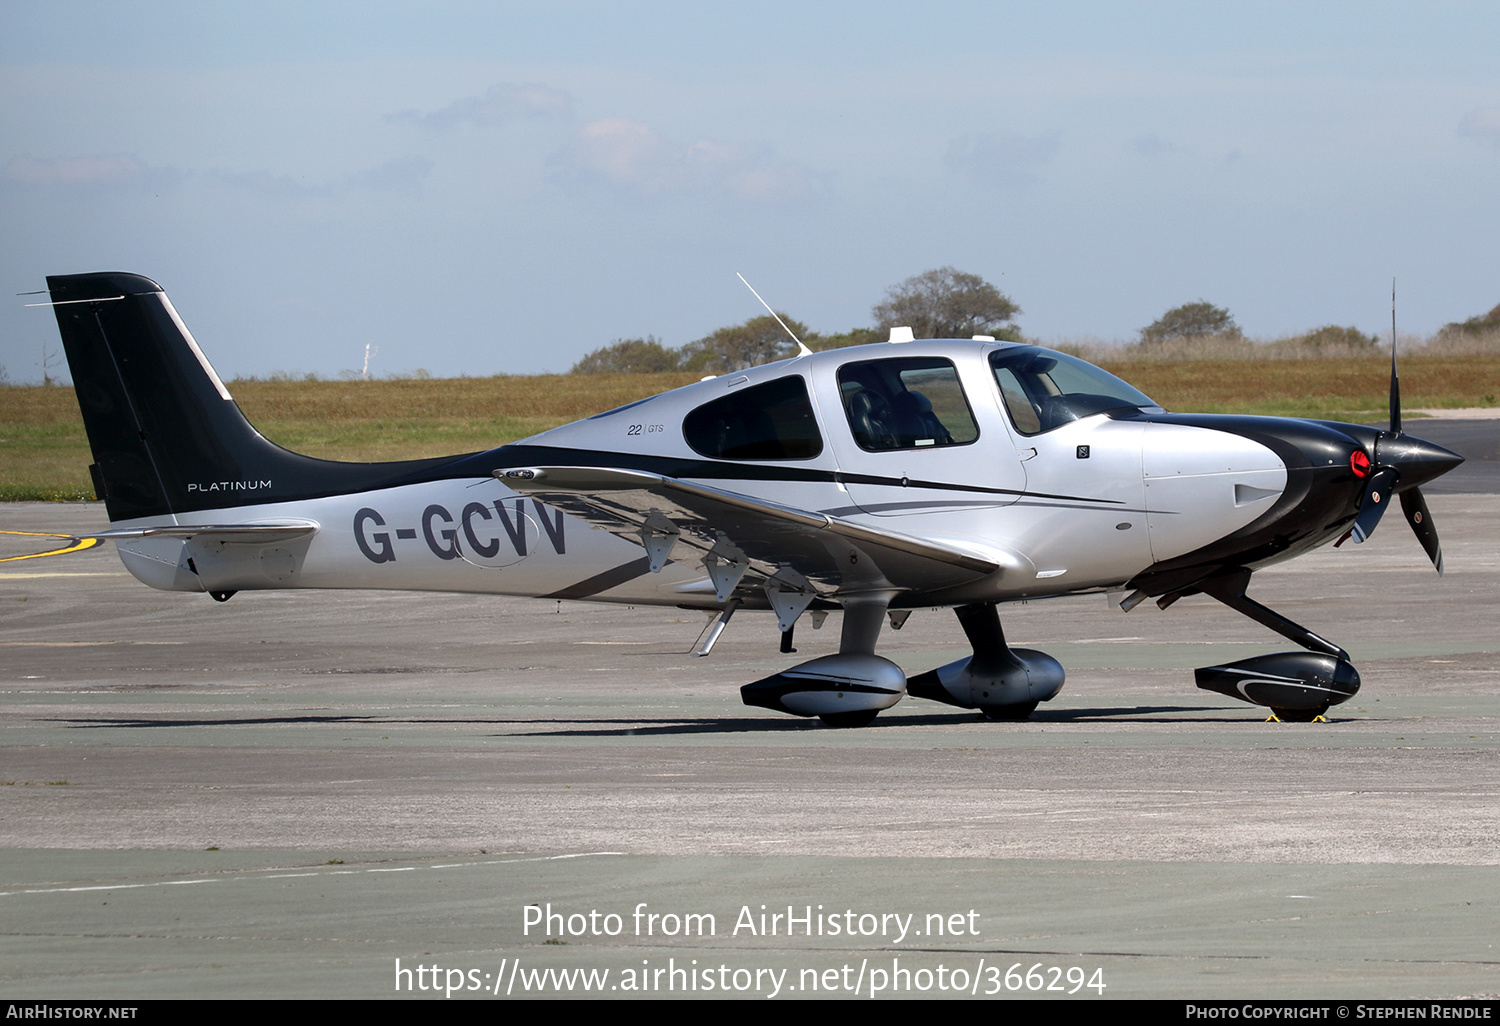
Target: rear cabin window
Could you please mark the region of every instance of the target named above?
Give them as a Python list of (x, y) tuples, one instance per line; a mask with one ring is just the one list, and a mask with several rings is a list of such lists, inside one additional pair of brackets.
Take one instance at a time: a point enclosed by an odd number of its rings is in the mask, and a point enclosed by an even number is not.
[(977, 439), (979, 432), (952, 362), (939, 357), (912, 357), (849, 363), (839, 368), (838, 381), (845, 411), (855, 441), (866, 451), (887, 451), (970, 444)]
[(794, 460), (815, 458), (822, 452), (823, 444), (804, 379), (797, 374), (739, 390), (694, 409), (683, 420), (684, 439), (694, 451), (711, 458), (746, 460)]

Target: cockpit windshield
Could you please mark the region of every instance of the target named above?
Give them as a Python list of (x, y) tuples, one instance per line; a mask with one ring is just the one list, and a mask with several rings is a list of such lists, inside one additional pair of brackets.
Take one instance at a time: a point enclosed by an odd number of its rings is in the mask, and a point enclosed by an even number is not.
[(991, 354), (990, 363), (1008, 411), (1019, 433), (1028, 436), (1049, 432), (1069, 422), (1112, 410), (1137, 408), (1160, 409), (1155, 402), (1119, 378), (1087, 362), (1063, 353), (1034, 346), (1006, 347)]

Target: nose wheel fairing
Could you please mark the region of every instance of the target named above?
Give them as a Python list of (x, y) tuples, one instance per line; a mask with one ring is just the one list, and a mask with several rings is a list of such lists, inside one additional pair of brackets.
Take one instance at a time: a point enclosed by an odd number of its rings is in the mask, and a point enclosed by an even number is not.
[(1360, 676), (1352, 663), (1328, 654), (1311, 652), (1286, 652), (1254, 657), (1223, 665), (1195, 669), (1195, 680), (1199, 688), (1271, 708), (1283, 719), (1311, 719), (1353, 696), (1360, 687)]

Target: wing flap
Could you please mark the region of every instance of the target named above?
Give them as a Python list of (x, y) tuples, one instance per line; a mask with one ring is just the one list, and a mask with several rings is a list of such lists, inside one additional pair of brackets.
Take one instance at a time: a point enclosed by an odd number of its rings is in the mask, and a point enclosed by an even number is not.
[(968, 584), (1001, 570), (1004, 565), (992, 558), (954, 546), (867, 527), (843, 519), (705, 485), (641, 471), (602, 467), (536, 467), (496, 470), (494, 475), (514, 491), (530, 495), (591, 524), (651, 548), (647, 540), (675, 536), (674, 542), (727, 559), (742, 557), (759, 577), (769, 579), (788, 566), (807, 579), (822, 596), (873, 590), (934, 591)]

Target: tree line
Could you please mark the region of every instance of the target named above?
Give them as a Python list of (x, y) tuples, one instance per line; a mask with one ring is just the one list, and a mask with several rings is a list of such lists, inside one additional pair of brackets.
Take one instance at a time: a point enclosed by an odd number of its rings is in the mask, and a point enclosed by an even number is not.
[[(1012, 341), (1026, 341), (1014, 319), (1022, 312), (1019, 305), (982, 277), (946, 266), (915, 275), (887, 289), (884, 298), (870, 309), (874, 325), (823, 336), (782, 312), (778, 314), (790, 330), (813, 351), (887, 341), (891, 327), (910, 327), (916, 338), (969, 338), (977, 335)], [(654, 373), (684, 371), (721, 375), (796, 355), (797, 345), (773, 316), (761, 315), (672, 349), (655, 337), (621, 339), (587, 354), (571, 368), (571, 373)], [(1243, 333), (1228, 310), (1201, 299), (1169, 309), (1159, 319), (1139, 330), (1137, 339), (1128, 347), (1135, 355), (1168, 354), (1199, 342), (1243, 342)], [(1329, 325), (1271, 344), (1299, 356), (1350, 356), (1379, 349), (1383, 340), (1352, 327)], [(1500, 305), (1484, 316), (1446, 325), (1436, 336), (1438, 340), (1500, 338), (1500, 309)]]
[[(883, 300), (871, 309), (874, 326), (854, 328), (839, 334), (821, 335), (783, 313), (778, 314), (790, 330), (813, 351), (886, 341), (891, 327), (909, 326), (917, 338), (968, 338), (977, 334), (1020, 341), (1021, 334), (1013, 319), (1022, 312), (1015, 303), (982, 277), (947, 266), (918, 274), (888, 288)], [(618, 340), (588, 354), (573, 367), (571, 373), (644, 373), (682, 371), (722, 374), (793, 356), (798, 352), (796, 344), (773, 316), (761, 315), (738, 325), (720, 328), (709, 335), (673, 349), (654, 337)]]

